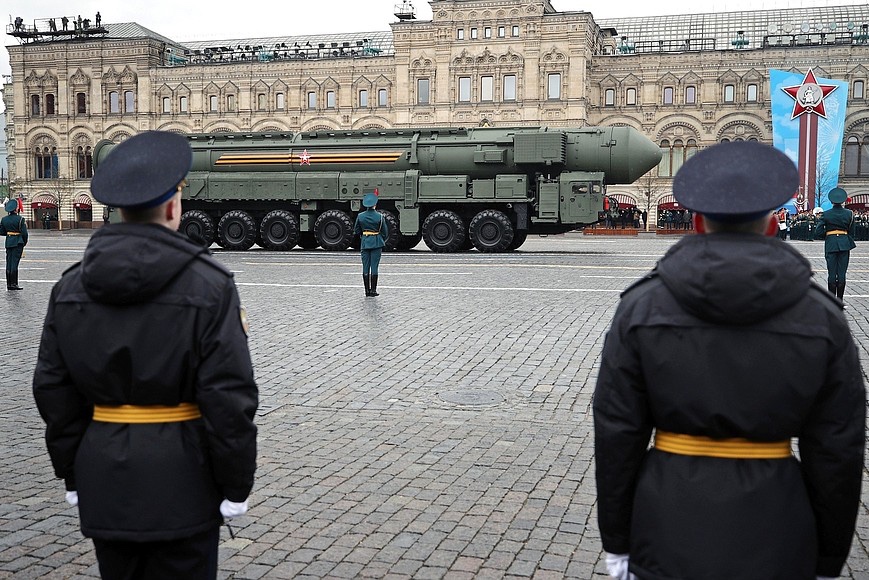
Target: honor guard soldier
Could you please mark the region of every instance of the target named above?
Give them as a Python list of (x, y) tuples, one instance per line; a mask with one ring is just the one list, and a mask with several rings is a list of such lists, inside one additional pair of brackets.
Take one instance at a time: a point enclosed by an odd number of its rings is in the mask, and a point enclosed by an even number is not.
[(0, 235), (5, 236), (6, 259), (6, 278), (7, 290), (20, 290), (24, 289), (19, 285), (19, 265), (25, 246), (28, 242), (28, 233), (25, 219), (19, 215), (19, 203), (17, 199), (8, 199), (4, 207), (8, 215), (0, 219)]
[(46, 427), (46, 442), (55, 473), (65, 481), (68, 502), (78, 506), (82, 535), (93, 539), (102, 578), (173, 579), (215, 579), (221, 519), (245, 513), (254, 479), (257, 429), (253, 421), (259, 399), (247, 343), (248, 325), (231, 273), (202, 248), (176, 232), (180, 220), (182, 192), (193, 155), (185, 137), (157, 131), (138, 134), (117, 146), (97, 169), (90, 185), (94, 198), (106, 205), (119, 208), (123, 222), (107, 225), (93, 233), (82, 260), (64, 273), (51, 292), (33, 383), (34, 397)]
[(363, 274), (363, 280), (367, 297), (372, 297), (380, 295), (377, 291), (379, 265), (383, 248), (389, 235), (388, 225), (382, 214), (375, 209), (378, 199), (377, 193), (368, 193), (363, 196), (362, 205), (368, 209), (358, 214), (354, 228), (354, 235), (361, 235), (361, 255)]
[[(839, 301), (813, 282), (810, 263), (796, 250), (775, 237), (778, 225), (771, 211), (789, 201), (798, 187), (798, 171), (787, 155), (767, 145), (749, 141), (718, 144), (696, 154), (676, 174), (672, 188), (677, 202), (695, 212), (696, 235), (684, 237), (667, 252), (652, 272), (624, 292), (605, 341), (593, 403), (598, 520), (609, 573), (615, 578), (736, 580), (745, 579), (811, 580), (839, 575), (848, 556), (859, 506), (865, 437), (866, 396), (857, 350)], [(799, 447), (799, 460), (792, 453), (792, 439)]]
[(854, 214), (851, 210), (845, 209), (842, 205), (847, 199), (846, 190), (836, 187), (829, 192), (828, 197), (833, 207), (825, 211), (820, 216), (815, 231), (815, 238), (825, 240), (824, 249), (828, 275), (828, 290), (839, 298), (843, 299), (846, 282), (846, 274), (850, 257), (850, 251), (857, 246), (854, 241), (856, 228)]

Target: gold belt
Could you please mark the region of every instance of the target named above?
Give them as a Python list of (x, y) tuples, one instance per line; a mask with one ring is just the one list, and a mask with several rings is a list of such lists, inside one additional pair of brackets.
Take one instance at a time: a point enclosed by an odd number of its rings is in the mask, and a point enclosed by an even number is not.
[(841, 230), (834, 230), (826, 232), (826, 235), (847, 235), (848, 233), (847, 231)]
[(198, 406), (194, 403), (181, 403), (175, 406), (151, 405), (124, 405), (114, 406), (94, 405), (93, 421), (116, 423), (134, 423), (138, 424), (151, 423), (164, 423), (184, 421), (200, 418), (201, 414)]
[(715, 439), (704, 436), (680, 434), (660, 430), (656, 432), (654, 446), (661, 451), (683, 455), (738, 459), (779, 459), (791, 457), (790, 440), (768, 442), (752, 441), (741, 438)]
[(367, 236), (378, 235), (381, 233), (378, 231), (363, 231), (363, 236)]
[(6, 234), (8, 236), (16, 236), (21, 235), (20, 232), (7, 231)]

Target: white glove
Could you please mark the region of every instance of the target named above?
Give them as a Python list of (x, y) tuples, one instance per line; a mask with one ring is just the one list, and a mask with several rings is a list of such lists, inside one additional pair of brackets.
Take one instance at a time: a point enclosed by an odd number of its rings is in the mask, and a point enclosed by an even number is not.
[(65, 494), (65, 498), (68, 503), (72, 506), (78, 506), (78, 496), (77, 491), (67, 491)]
[(247, 499), (242, 502), (233, 502), (225, 498), (220, 505), (220, 511), (223, 517), (228, 518), (234, 518), (245, 514), (248, 510), (248, 501)]
[(620, 580), (637, 580), (636, 576), (628, 571), (629, 559), (629, 554), (614, 554), (606, 553), (606, 566), (608, 574), (613, 578)]

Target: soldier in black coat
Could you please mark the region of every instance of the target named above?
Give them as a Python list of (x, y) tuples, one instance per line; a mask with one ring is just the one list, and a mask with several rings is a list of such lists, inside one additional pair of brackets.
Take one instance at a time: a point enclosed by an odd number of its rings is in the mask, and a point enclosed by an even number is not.
[(247, 322), (231, 273), (201, 248), (177, 233), (181, 210), (181, 194), (193, 155), (185, 138), (170, 133), (148, 132), (132, 137), (115, 148), (97, 170), (90, 186), (96, 200), (120, 209), (124, 223), (106, 225), (92, 236), (81, 262), (66, 271), (51, 293), (33, 383), (35, 400), (46, 425), (46, 441), (56, 475), (65, 481), (68, 501), (79, 508), (82, 533), (93, 540), (103, 578), (215, 578), (221, 518), (244, 514), (254, 479), (257, 431), (253, 421), (258, 399), (247, 342)]
[[(626, 580), (631, 573), (644, 580), (705, 579), (811, 580), (839, 575), (849, 553), (859, 506), (865, 436), (866, 395), (856, 347), (839, 301), (812, 282), (811, 266), (801, 254), (776, 238), (777, 224), (770, 212), (790, 199), (798, 184), (797, 168), (784, 153), (754, 141), (719, 144), (693, 156), (676, 175), (673, 188), (677, 201), (694, 211), (697, 234), (683, 238), (660, 260), (655, 270), (624, 292), (606, 339), (594, 398), (595, 452), (599, 526), (611, 576)], [(792, 455), (792, 440), (799, 446), (799, 460)]]

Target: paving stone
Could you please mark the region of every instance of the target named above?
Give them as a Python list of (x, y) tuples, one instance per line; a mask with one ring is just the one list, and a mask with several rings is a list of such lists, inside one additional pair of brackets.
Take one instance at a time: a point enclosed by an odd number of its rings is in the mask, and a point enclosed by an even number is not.
[[(606, 579), (596, 520), (591, 402), (604, 337), (622, 290), (648, 270), (672, 244), (674, 239), (612, 239), (570, 234), (530, 239), (512, 254), (434, 254), (424, 249), (384, 255), (377, 299), (361, 296), (357, 252), (290, 251), (215, 252), (215, 257), (233, 271), (251, 323), (250, 347), (260, 391), (258, 472), (249, 514), (234, 521), (235, 541), (222, 529), (218, 578), (500, 578)], [(0, 324), (17, 329), (16, 352), (0, 370), (0, 387), (0, 400), (0, 463), (0, 578), (99, 578), (91, 543), (78, 532), (77, 511), (63, 501), (63, 484), (54, 477), (44, 446), (43, 425), (28, 393), (51, 283), (82, 254), (87, 235), (33, 232), (20, 272), (24, 291), (1, 295)], [(869, 243), (852, 250), (846, 314), (857, 342), (864, 370), (869, 368)], [(869, 478), (866, 474), (855, 542), (842, 578), (869, 579)], [(825, 268), (822, 243), (792, 242), (811, 262), (821, 285)], [(485, 399), (492, 404), (461, 404)]]

